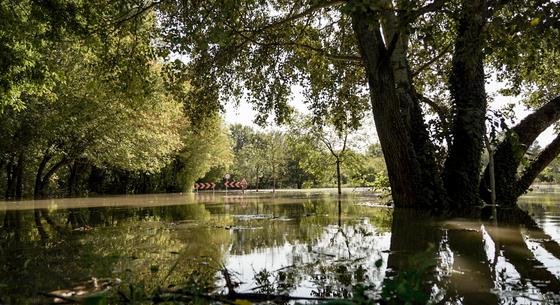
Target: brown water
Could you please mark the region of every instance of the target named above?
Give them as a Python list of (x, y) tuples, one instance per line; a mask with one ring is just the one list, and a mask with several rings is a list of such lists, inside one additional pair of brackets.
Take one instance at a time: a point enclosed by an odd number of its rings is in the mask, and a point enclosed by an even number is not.
[(94, 279), (100, 289), (120, 283), (130, 284), (138, 291), (150, 291), (154, 288), (196, 282), (196, 286), (214, 286), (218, 291), (227, 292), (221, 270), (225, 268), (231, 273), (237, 292), (254, 292), (287, 293), (294, 296), (350, 297), (356, 284), (371, 285), (372, 294), (397, 271), (418, 270), (428, 262), (434, 262), (437, 268), (424, 276), (424, 287), (434, 303), (463, 304), (560, 304), (560, 248), (556, 242), (560, 241), (560, 192), (533, 193), (523, 198), (520, 205), (532, 214), (541, 229), (529, 229), (523, 225), (492, 221), (485, 222), (460, 219), (434, 220), (418, 212), (395, 210), (377, 204), (375, 197), (362, 193), (349, 193), (344, 195), (339, 205), (336, 194), (327, 192), (279, 192), (273, 197), (271, 193), (225, 194), (152, 195), (14, 202), (0, 202), (0, 304), (24, 304), (47, 303), (52, 300), (38, 294), (44, 292), (92, 291)]

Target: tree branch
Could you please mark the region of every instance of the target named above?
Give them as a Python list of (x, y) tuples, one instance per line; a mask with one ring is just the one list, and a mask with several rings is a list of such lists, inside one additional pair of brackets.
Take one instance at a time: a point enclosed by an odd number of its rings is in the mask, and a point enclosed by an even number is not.
[(408, 16), (407, 17), (411, 19), (414, 19), (422, 15), (430, 12), (434, 12), (439, 10), (444, 6), (446, 2), (449, 2), (446, 0), (434, 0), (433, 2), (422, 7), (416, 10), (415, 10)]
[(346, 61), (357, 62), (361, 63), (362, 59), (360, 56), (352, 54), (333, 54), (328, 52), (321, 48), (312, 46), (307, 44), (301, 43), (295, 41), (283, 42), (267, 43), (258, 41), (255, 36), (259, 34), (252, 33), (254, 36), (250, 36), (238, 30), (233, 26), (228, 23), (225, 23), (233, 32), (241, 36), (245, 41), (237, 46), (239, 47), (243, 46), (247, 42), (251, 42), (255, 44), (263, 47), (280, 46), (290, 46), (307, 50), (312, 51), (320, 55), (333, 60)]
[(155, 1), (148, 3), (144, 6), (140, 6), (136, 7), (116, 18), (116, 20), (110, 23), (111, 24), (108, 25), (117, 27), (126, 22), (136, 18), (137, 17), (141, 15), (147, 11), (164, 2), (166, 0), (163, 0), (159, 1)]
[(280, 19), (261, 28), (256, 32), (261, 33), (266, 30), (280, 26), (285, 24), (299, 19), (319, 10), (330, 7), (346, 3), (348, 1), (342, 0), (332, 0), (334, 1), (319, 2), (318, 4), (314, 5), (299, 13), (289, 16)]
[(449, 128), (450, 109), (447, 108), (437, 103), (424, 95), (418, 94), (417, 96), (420, 100), (422, 102), (426, 104), (431, 107), (433, 111), (437, 114), (444, 128), (445, 136), (446, 141), (448, 146), (450, 146), (452, 141), (451, 134)]
[(527, 191), (530, 186), (540, 173), (541, 172), (556, 158), (560, 152), (560, 135), (557, 136), (538, 156), (529, 166), (523, 173), (517, 182), (517, 188), (518, 196), (520, 196)]
[[(515, 204), (517, 197), (523, 193), (534, 179), (528, 176), (522, 179), (517, 179), (518, 168), (523, 156), (529, 147), (544, 130), (560, 119), (560, 96), (557, 96), (529, 115), (507, 132), (505, 139), (499, 144), (495, 152), (496, 186), (497, 198), (498, 204), (507, 205), (511, 205)], [(489, 194), (487, 190), (489, 179), (489, 175), (488, 168), (486, 168), (483, 180), (481, 180), (480, 191), (482, 198), (487, 200)], [(532, 165), (534, 171), (541, 166), (537, 163)], [(526, 175), (531, 175), (528, 171)], [(555, 148), (553, 146), (548, 149)]]
[(444, 48), (440, 53), (425, 63), (423, 64), (411, 74), (413, 78), (414, 77), (417, 76), (419, 73), (426, 69), (430, 66), (435, 62), (441, 58), (445, 55), (448, 54), (452, 46), (452, 44), (451, 43), (444, 47)]
[(527, 149), (545, 129), (560, 119), (560, 95), (559, 95), (529, 115), (513, 128), (512, 131), (515, 132), (518, 138), (519, 144), (524, 145)]

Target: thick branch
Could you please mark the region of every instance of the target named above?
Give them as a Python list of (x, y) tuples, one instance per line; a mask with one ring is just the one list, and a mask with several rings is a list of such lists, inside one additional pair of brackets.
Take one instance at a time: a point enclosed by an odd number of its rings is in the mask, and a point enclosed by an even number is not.
[(550, 101), (531, 114), (524, 119), (511, 130), (515, 133), (518, 140), (518, 144), (524, 146), (526, 150), (546, 128), (560, 119), (560, 96), (557, 96)]
[(528, 168), (524, 172), (517, 182), (517, 196), (519, 196), (526, 192), (530, 186), (539, 174), (539, 173), (543, 171), (548, 164), (553, 161), (560, 152), (560, 135), (558, 135), (538, 156), (536, 160), (532, 162)]
[[(516, 202), (517, 198), (524, 190), (518, 193), (518, 189), (523, 189), (524, 187), (518, 186), (517, 173), (519, 165), (523, 156), (526, 152), (528, 148), (545, 129), (560, 119), (560, 96), (557, 96), (537, 110), (529, 115), (509, 131), (506, 137), (498, 146), (495, 153), (496, 184), (497, 200), (498, 204), (507, 205), (512, 205)], [(489, 176), (488, 169), (486, 169), (484, 179), (481, 183), (480, 191), (483, 199), (488, 200), (489, 194), (487, 191), (489, 183)]]

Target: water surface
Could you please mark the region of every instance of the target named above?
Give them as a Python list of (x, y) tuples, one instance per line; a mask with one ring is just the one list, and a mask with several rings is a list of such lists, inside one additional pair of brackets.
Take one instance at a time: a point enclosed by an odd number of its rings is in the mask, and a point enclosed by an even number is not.
[(381, 205), (368, 193), (346, 193), (339, 202), (333, 192), (279, 192), (274, 196), (270, 193), (224, 194), (218, 193), (124, 196), (78, 199), (65, 199), (0, 203), (0, 304), (32, 304), (49, 302), (40, 292), (91, 291), (124, 282), (145, 291), (160, 287), (171, 287), (189, 282), (227, 292), (222, 270), (228, 269), (237, 292), (258, 292), (323, 297), (351, 297), (356, 284), (370, 285), (372, 293), (399, 271), (416, 270), (435, 264), (424, 276), (424, 289), (435, 303), (460, 304), (554, 304), (559, 302), (560, 252), (560, 194), (552, 192), (530, 193), (519, 204), (532, 214), (540, 229), (517, 223), (458, 219), (432, 219), (420, 212), (395, 210)]

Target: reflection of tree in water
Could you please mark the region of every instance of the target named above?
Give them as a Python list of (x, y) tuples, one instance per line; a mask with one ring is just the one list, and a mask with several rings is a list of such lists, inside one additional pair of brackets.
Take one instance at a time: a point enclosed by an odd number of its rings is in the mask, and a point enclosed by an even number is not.
[[(367, 219), (347, 221), (343, 226), (337, 226), (335, 217), (329, 225), (321, 226), (318, 234), (306, 240), (300, 240), (289, 245), (283, 253), (289, 258), (290, 265), (276, 270), (257, 270), (254, 280), (254, 284), (259, 292), (282, 294), (297, 293), (301, 294), (303, 289), (308, 295), (322, 297), (351, 297), (354, 286), (360, 283), (372, 284), (379, 287), (383, 281), (385, 269), (384, 264), (378, 268), (372, 268), (377, 260), (386, 261), (390, 235), (381, 231)], [(307, 224), (312, 227), (315, 221), (311, 221)], [(381, 214), (385, 212), (380, 210)]]
[[(172, 221), (181, 219), (202, 220), (210, 218), (210, 214), (205, 210), (203, 205), (189, 205), (153, 208), (124, 209), (112, 208), (93, 208), (50, 211), (44, 210), (18, 211), (6, 211), (2, 218), (4, 223), (0, 229), (0, 285), (0, 294), (10, 296), (1, 300), (13, 304), (23, 304), (44, 301), (37, 296), (37, 291), (49, 291), (64, 288), (70, 288), (79, 283), (92, 277), (103, 278), (118, 278), (149, 291), (157, 286), (183, 283), (185, 277), (196, 273), (201, 282), (214, 283), (216, 279), (216, 269), (220, 264), (224, 250), (219, 245), (229, 243), (229, 235), (227, 231), (213, 231), (204, 226), (197, 226), (190, 229), (187, 235), (184, 230), (176, 230), (183, 223)], [(202, 245), (199, 240), (213, 241)]]
[[(271, 202), (255, 199), (237, 203), (224, 202), (144, 208), (85, 208), (81, 209), (13, 211), (0, 212), (2, 223), (0, 230), (0, 284), (14, 283), (18, 286), (0, 286), (0, 294), (13, 296), (3, 302), (23, 304), (33, 301), (29, 296), (36, 292), (68, 287), (90, 277), (117, 277), (150, 289), (164, 283), (181, 283), (186, 276), (199, 278), (199, 283), (212, 284), (221, 274), (216, 270), (227, 257), (245, 257), (278, 249), (286, 257), (289, 264), (265, 270), (255, 270), (257, 277), (250, 285), (264, 292), (285, 293), (334, 297), (350, 297), (357, 283), (373, 284), (375, 289), (401, 271), (417, 268), (410, 258), (419, 252), (436, 259), (437, 265), (426, 275), (423, 288), (436, 303), (493, 304), (558, 303), (560, 268), (556, 268), (560, 254), (560, 246), (532, 223), (520, 217), (499, 217), (498, 225), (493, 222), (433, 219), (422, 212), (373, 208), (344, 197), (341, 206), (341, 226), (339, 226), (337, 201), (327, 196), (303, 198), (280, 198)], [(545, 204), (533, 208), (534, 215), (550, 215), (549, 206)], [(383, 259), (380, 268), (375, 268), (378, 257)]]
[[(527, 304), (537, 302), (545, 304), (553, 304), (559, 302), (560, 280), (551, 271), (551, 260), (544, 264), (535, 251), (537, 245), (555, 257), (553, 264), (557, 264), (560, 257), (560, 247), (528, 218), (519, 217), (520, 213), (510, 213), (511, 216), (500, 217), (499, 226), (491, 222), (461, 220), (433, 221), (429, 216), (417, 211), (394, 210), (391, 244), (391, 253), (388, 260), (391, 276), (400, 270), (414, 268), (409, 262), (409, 256), (430, 249), (432, 257), (438, 258), (437, 268), (425, 280), (424, 291), (431, 291), (432, 299), (438, 303), (489, 304)], [(432, 243), (436, 243), (437, 247), (428, 247)], [(529, 248), (528, 243), (534, 246)]]

